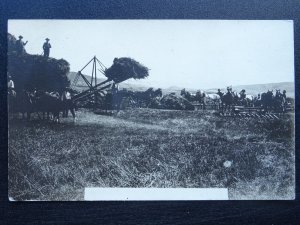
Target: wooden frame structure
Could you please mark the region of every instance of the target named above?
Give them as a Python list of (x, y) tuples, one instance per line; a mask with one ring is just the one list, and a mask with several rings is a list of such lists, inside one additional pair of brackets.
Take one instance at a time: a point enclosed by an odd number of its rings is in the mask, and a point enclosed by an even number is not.
[[(99, 97), (99, 93), (103, 92), (106, 89), (112, 88), (111, 87), (113, 83), (110, 83), (104, 86), (103, 85), (113, 80), (108, 79), (102, 82), (98, 83), (97, 76), (97, 70), (105, 76), (105, 72), (106, 68), (102, 62), (95, 56), (79, 71), (78, 71), (71, 85), (71, 87), (77, 86), (76, 85), (80, 77), (82, 78), (87, 85), (89, 89), (78, 94), (73, 97), (73, 100), (76, 101), (82, 100), (93, 95), (94, 95), (94, 99), (95, 103), (96, 103)], [(81, 72), (84, 70), (89, 66), (92, 62), (92, 68), (91, 79), (89, 82), (89, 79)]]

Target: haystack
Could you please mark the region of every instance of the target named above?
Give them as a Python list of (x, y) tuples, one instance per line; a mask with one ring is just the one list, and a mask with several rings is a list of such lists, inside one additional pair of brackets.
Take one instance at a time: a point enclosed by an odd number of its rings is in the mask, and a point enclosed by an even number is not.
[(112, 66), (104, 71), (107, 78), (116, 82), (117, 83), (119, 83), (126, 80), (131, 78), (136, 79), (141, 79), (145, 78), (150, 75), (149, 74), (149, 69), (143, 65), (133, 59), (124, 57), (125, 58), (115, 58)]
[(195, 108), (191, 103), (184, 98), (180, 96), (178, 96), (171, 94), (167, 94), (162, 97), (159, 102), (152, 102), (151, 108), (169, 109), (178, 110), (194, 110)]
[(33, 55), (25, 53), (20, 55), (16, 53), (16, 38), (12, 35), (8, 34), (8, 71), (15, 83), (15, 89), (24, 89), (29, 90), (35, 88), (40, 90), (55, 91), (59, 90), (70, 85), (70, 82), (67, 76), (70, 70), (70, 66), (68, 62), (63, 59), (47, 58), (43, 56), (39, 55)]

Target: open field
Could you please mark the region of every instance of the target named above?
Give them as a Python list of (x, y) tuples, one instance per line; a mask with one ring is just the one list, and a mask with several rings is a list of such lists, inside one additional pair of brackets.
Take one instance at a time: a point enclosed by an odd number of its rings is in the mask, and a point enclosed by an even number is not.
[(135, 109), (123, 111), (111, 116), (97, 115), (87, 110), (81, 109), (77, 112), (78, 117), (75, 124), (71, 123), (71, 118), (65, 119), (59, 124), (38, 120), (27, 122), (19, 120), (11, 120), (9, 126), (9, 195), (17, 200), (83, 200), (83, 193), (84, 187), (208, 187), (229, 187), (229, 199), (294, 199), (294, 175), (295, 171), (294, 156), (294, 145), (293, 116), (286, 115), (286, 119), (269, 121), (250, 118), (224, 118), (218, 117), (211, 112), (197, 111), (180, 111), (145, 109)]

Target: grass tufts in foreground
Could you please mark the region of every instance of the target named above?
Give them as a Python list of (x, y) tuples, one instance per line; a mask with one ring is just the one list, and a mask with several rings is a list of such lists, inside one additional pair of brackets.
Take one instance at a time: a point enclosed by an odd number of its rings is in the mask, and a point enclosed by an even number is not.
[(294, 199), (294, 144), (293, 121), (291, 117), (278, 121), (257, 121), (251, 118), (220, 118), (210, 112), (194, 111), (180, 111), (145, 109), (136, 109), (120, 112), (113, 116), (96, 115), (86, 110), (79, 110), (78, 115), (78, 121), (74, 125), (67, 119), (60, 124), (54, 124), (37, 120), (29, 122), (11, 121), (9, 125), (9, 195), (17, 200), (83, 200), (83, 191), (85, 187), (191, 187), (199, 188), (210, 187), (228, 187), (231, 199)]

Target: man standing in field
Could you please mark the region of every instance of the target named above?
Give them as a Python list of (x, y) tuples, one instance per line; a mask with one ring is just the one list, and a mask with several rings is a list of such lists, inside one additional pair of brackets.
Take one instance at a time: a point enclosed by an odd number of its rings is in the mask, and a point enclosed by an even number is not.
[(25, 43), (22, 41), (23, 37), (21, 34), (19, 37), (19, 40), (16, 41), (16, 50), (19, 55), (23, 55), (25, 52), (24, 46), (29, 42), (27, 40)]
[(14, 83), (10, 74), (8, 73), (7, 81), (8, 83), (8, 95), (11, 96), (15, 97), (16, 95)]
[(48, 58), (50, 53), (51, 44), (49, 42), (50, 39), (48, 38), (46, 38), (46, 42), (43, 44), (44, 56), (44, 57)]

